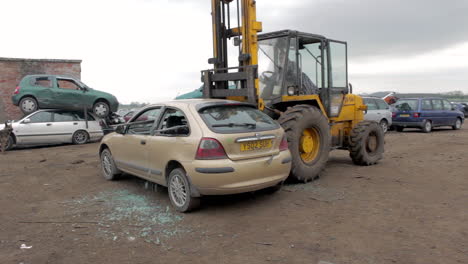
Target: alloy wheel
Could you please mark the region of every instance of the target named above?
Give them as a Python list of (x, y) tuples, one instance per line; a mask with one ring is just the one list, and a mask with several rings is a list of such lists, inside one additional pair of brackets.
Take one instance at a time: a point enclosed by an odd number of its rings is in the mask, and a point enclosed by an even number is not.
[(179, 207), (183, 207), (187, 201), (187, 188), (185, 185), (183, 180), (182, 180), (180, 175), (175, 175), (170, 183), (170, 195), (175, 205)]

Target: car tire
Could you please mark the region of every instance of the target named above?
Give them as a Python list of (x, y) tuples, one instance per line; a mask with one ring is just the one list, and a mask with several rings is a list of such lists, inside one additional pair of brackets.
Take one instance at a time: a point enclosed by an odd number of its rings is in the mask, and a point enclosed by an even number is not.
[(425, 133), (430, 133), (432, 130), (432, 122), (428, 120), (427, 120), (423, 123), (422, 130)]
[(73, 134), (72, 139), (73, 144), (79, 145), (87, 143), (89, 139), (89, 135), (86, 131), (82, 130), (78, 130)]
[(9, 135), (6, 147), (5, 146), (5, 150), (11, 150), (13, 148), (14, 144), (14, 139), (12, 135)]
[(200, 206), (200, 197), (191, 197), (191, 186), (184, 170), (180, 168), (176, 168), (170, 172), (167, 185), (168, 189), (169, 198), (171, 203), (177, 211), (184, 213), (192, 211)]
[(97, 101), (93, 106), (93, 113), (100, 118), (104, 118), (108, 116), (110, 113), (110, 109), (109, 104), (103, 101)]
[(382, 129), (378, 123), (373, 121), (363, 121), (353, 128), (351, 132), (349, 145), (350, 156), (352, 159), (354, 164), (359, 165), (367, 166), (375, 164), (383, 158), (384, 148), (384, 134)]
[(455, 123), (452, 127), (453, 130), (457, 130), (461, 129), (462, 125), (462, 120), (459, 118), (458, 117)]
[(384, 133), (386, 133), (389, 129), (387, 120), (383, 119), (379, 122), (381, 123), (379, 123), (382, 128)]
[[(9, 136), (7, 140), (5, 147), (4, 145), (5, 149), (4, 147), (3, 151), (8, 151), (12, 149), (14, 145), (14, 140), (12, 135), (9, 135)], [(3, 147), (4, 146), (0, 146), (2, 149)]]
[(403, 132), (404, 128), (405, 127), (399, 126), (395, 126), (396, 131), (399, 132)]
[(102, 151), (100, 155), (101, 165), (101, 170), (103, 177), (107, 180), (111, 180), (109, 181), (116, 180), (121, 174), (121, 172), (116, 166), (110, 150), (107, 148)]
[(292, 166), (289, 178), (302, 182), (307, 182), (315, 179), (324, 168), (328, 160), (330, 151), (331, 137), (329, 129), (328, 119), (324, 115), (318, 108), (308, 105), (296, 105), (287, 109), (281, 116), (278, 121), (283, 128), (285, 130), (292, 158)]
[(38, 110), (39, 109), (37, 101), (34, 97), (27, 96), (27, 97), (22, 98), (19, 103), (19, 106), (23, 114), (27, 115), (32, 113)]

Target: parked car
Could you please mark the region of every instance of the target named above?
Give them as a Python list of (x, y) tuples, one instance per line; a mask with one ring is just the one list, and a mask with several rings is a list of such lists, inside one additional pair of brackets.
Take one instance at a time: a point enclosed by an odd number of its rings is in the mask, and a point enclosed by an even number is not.
[[(90, 141), (96, 141), (103, 137), (103, 132), (97, 118), (90, 113), (87, 114), (87, 123), (84, 112), (61, 110), (39, 110), (17, 121), (12, 122), (13, 131), (9, 139), (7, 149), (11, 149), (15, 146), (28, 145), (38, 145), (63, 143), (84, 144)], [(1, 130), (5, 125), (0, 125)]]
[(453, 103), (452, 101), (452, 104), (456, 106), (456, 108), (464, 114), (465, 118), (468, 117), (468, 103)]
[(88, 111), (92, 111), (95, 115), (101, 118), (107, 117), (111, 113), (117, 111), (119, 103), (114, 95), (108, 93), (92, 89), (80, 81), (71, 77), (52, 75), (28, 75), (24, 77), (16, 88), (12, 97), (13, 104), (20, 107), (21, 111), (26, 115), (34, 112), (39, 109), (53, 109), (76, 110), (83, 111), (85, 106)]
[(128, 112), (123, 116), (124, 121), (127, 122), (128, 122), (135, 113), (135, 110), (132, 110)]
[[(251, 105), (234, 101), (207, 99), (196, 99), (194, 100), (179, 100), (145, 107), (132, 117), (129, 122), (118, 127), (115, 133), (107, 134), (101, 142), (100, 153), (103, 176), (110, 181), (116, 179), (121, 172), (132, 174), (158, 184), (168, 187), (169, 198), (172, 204), (178, 211), (187, 212), (199, 206), (201, 195), (217, 195), (247, 192), (268, 188), (272, 191), (278, 190), (289, 174), (291, 166), (291, 157), (284, 131), (274, 120)], [(146, 117), (143, 121), (139, 117)]]
[(404, 128), (420, 128), (423, 132), (430, 133), (433, 127), (449, 126), (456, 130), (460, 129), (464, 121), (464, 117), (463, 113), (459, 111), (448, 101), (440, 98), (411, 98), (407, 99), (401, 99), (394, 104), (395, 110), (393, 113), (393, 124), (397, 131), (403, 131)]
[(389, 105), (381, 98), (367, 97), (363, 97), (364, 102), (368, 108), (364, 118), (365, 120), (369, 120), (378, 122), (383, 129), (384, 133), (388, 131), (389, 128), (392, 124), (392, 112)]

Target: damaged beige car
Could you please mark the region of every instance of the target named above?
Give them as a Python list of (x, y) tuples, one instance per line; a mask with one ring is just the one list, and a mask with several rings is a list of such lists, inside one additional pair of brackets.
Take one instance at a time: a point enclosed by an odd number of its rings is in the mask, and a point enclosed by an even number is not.
[(283, 129), (270, 117), (248, 104), (224, 100), (200, 99), (196, 100), (180, 100), (146, 107), (132, 117), (128, 123), (117, 128), (116, 133), (109, 134), (102, 139), (100, 153), (103, 176), (109, 180), (115, 180), (122, 171), (167, 187), (171, 203), (178, 211), (185, 212), (195, 209), (200, 205), (200, 197), (204, 195), (216, 195), (231, 194), (254, 191), (267, 188), (273, 191), (278, 190), (289, 174), (291, 165), (291, 157)]

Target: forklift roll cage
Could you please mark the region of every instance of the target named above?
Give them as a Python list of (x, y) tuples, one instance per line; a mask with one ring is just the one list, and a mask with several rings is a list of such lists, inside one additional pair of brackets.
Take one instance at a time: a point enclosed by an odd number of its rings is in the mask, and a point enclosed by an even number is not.
[[(291, 30), (282, 30), (258, 35), (258, 42), (260, 47), (262, 41), (274, 39), (287, 38), (287, 42), (286, 46), (290, 47), (291, 41), (294, 40), (295, 61), (294, 61), (297, 72), (294, 94), (288, 94), (287, 90), (292, 86), (286, 84), (285, 78), (282, 79), (281, 87), (281, 91), (275, 95), (268, 98), (264, 98), (259, 90), (259, 87), (255, 85), (255, 81), (258, 77), (258, 65), (250, 65), (226, 68), (218, 68), (202, 71), (202, 78), (204, 83), (203, 96), (206, 98), (231, 98), (240, 99), (243, 97), (245, 101), (254, 104), (259, 104), (259, 108), (263, 109), (262, 105), (265, 100), (265, 107), (271, 107), (275, 108), (284, 102), (285, 96), (291, 96), (300, 97), (307, 94), (300, 93), (300, 88), (303, 84), (303, 72), (302, 58), (299, 52), (304, 45), (316, 43), (320, 43), (320, 62), (314, 57), (320, 65), (320, 83), (315, 83), (319, 88), (318, 94), (324, 106), (329, 117), (338, 116), (341, 109), (342, 101), (339, 97), (344, 98), (345, 94), (350, 93), (348, 86), (348, 75), (347, 44), (346, 42), (329, 39), (323, 36)], [(333, 83), (334, 79), (333, 74), (333, 58), (330, 49), (330, 43), (340, 44), (344, 46), (344, 62), (345, 68), (342, 73), (345, 78), (344, 85), (338, 86)], [(236, 82), (236, 89), (229, 89), (227, 84), (229, 81)], [(284, 69), (288, 68), (286, 60), (281, 63)]]

